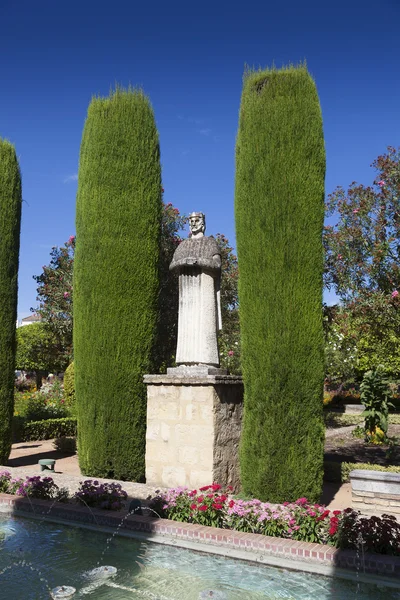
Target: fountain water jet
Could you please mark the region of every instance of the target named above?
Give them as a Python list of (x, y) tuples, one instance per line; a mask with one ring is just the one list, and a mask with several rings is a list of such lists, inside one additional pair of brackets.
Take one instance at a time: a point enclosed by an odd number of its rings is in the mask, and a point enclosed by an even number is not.
[(74, 587), (70, 586), (56, 586), (58, 587), (52, 589), (51, 592), (51, 597), (55, 600), (67, 599), (72, 597), (75, 594), (76, 590)]

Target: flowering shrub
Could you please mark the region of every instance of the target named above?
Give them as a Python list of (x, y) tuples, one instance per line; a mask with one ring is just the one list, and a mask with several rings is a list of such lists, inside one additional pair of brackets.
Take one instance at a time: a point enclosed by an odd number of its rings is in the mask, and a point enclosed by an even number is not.
[(68, 491), (64, 488), (60, 488), (56, 485), (51, 477), (46, 477), (42, 478), (39, 476), (26, 477), (25, 481), (20, 478), (12, 478), (11, 474), (7, 471), (0, 472), (0, 492), (25, 497), (48, 500), (67, 501), (69, 496)]
[(250, 500), (233, 499), (230, 495), (232, 488), (222, 489), (220, 485), (214, 484), (190, 491), (183, 487), (172, 489), (154, 499), (152, 505), (166, 517), (174, 520), (229, 529), (251, 533), (258, 533), (270, 536), (288, 538), (301, 541), (330, 544), (335, 545), (337, 540), (341, 511), (329, 511), (324, 506), (309, 504), (306, 498), (302, 498), (293, 503), (286, 503), (282, 505), (272, 505), (256, 499)]
[[(156, 500), (158, 511), (162, 511), (164, 515), (173, 520), (217, 527), (223, 527), (226, 514), (226, 503), (228, 499), (227, 493), (223, 493), (221, 485), (213, 484), (195, 490), (189, 491), (184, 487), (180, 487), (168, 490), (166, 493), (160, 495)], [(230, 492), (233, 488), (227, 488), (226, 492)]]
[(74, 496), (77, 501), (89, 506), (110, 510), (119, 510), (122, 508), (127, 497), (127, 493), (122, 488), (120, 484), (112, 483), (101, 483), (96, 480), (85, 480), (84, 482), (80, 482), (80, 487)]
[(64, 395), (63, 384), (58, 380), (44, 384), (38, 391), (21, 393), (17, 395), (16, 402), (16, 409), (14, 414), (24, 416), (28, 422), (67, 417), (71, 412), (70, 407), (65, 400)]
[(400, 556), (400, 524), (394, 516), (385, 514), (381, 517), (373, 516), (369, 518), (361, 517), (360, 513), (349, 508), (344, 511), (338, 537), (338, 546), (342, 548), (354, 548), (358, 549), (362, 548), (364, 552), (372, 552), (389, 555)]
[(11, 478), (11, 473), (7, 471), (1, 471), (0, 474), (0, 493), (9, 493), (8, 491), (10, 482), (12, 477)]

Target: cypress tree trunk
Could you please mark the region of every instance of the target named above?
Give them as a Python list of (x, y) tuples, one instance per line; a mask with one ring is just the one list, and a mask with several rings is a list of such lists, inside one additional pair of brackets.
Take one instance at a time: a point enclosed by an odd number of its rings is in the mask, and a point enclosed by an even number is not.
[(152, 351), (156, 331), (157, 313), (159, 246), (161, 215), (161, 173), (158, 135), (151, 106), (147, 97), (140, 91), (116, 90), (109, 98), (94, 98), (89, 107), (81, 144), (76, 224), (77, 236), (74, 267), (74, 354), (76, 395), (78, 422), (78, 451), (81, 470), (87, 475), (144, 481), (145, 468), (146, 390), (142, 380), (144, 373), (152, 372)]
[(19, 257), (21, 211), (22, 200), (20, 172), (14, 146), (5, 140), (0, 139), (0, 464), (5, 464), (10, 454), (12, 437), (12, 421), (14, 401), (15, 361), (15, 335), (17, 312), (18, 271)]
[(235, 210), (239, 267), (239, 295), (245, 399), (241, 451), (241, 475), (244, 492), (272, 502), (292, 501), (302, 496), (318, 502), (322, 489), (324, 428), (322, 420), (324, 367), (322, 316), (323, 230), (325, 158), (321, 111), (315, 85), (305, 66), (249, 73), (245, 76), (241, 102), (236, 154)]

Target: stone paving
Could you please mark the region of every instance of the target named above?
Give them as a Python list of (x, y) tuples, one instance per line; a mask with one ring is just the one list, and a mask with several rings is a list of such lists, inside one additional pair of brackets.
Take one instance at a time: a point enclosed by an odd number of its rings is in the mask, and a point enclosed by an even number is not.
[[(101, 482), (120, 483), (130, 498), (146, 499), (151, 495), (155, 495), (156, 490), (161, 489), (154, 486), (131, 482), (97, 478), (82, 476), (79, 467), (77, 454), (62, 453), (54, 449), (53, 440), (43, 440), (45, 441), (25, 442), (17, 443), (13, 445), (11, 454), (8, 462), (6, 466), (1, 466), (0, 470), (6, 469), (15, 477), (19, 477), (23, 478), (34, 475), (51, 476), (57, 485), (61, 488), (67, 488), (71, 495), (78, 490), (80, 482), (86, 479), (96, 479)], [(38, 463), (39, 459), (45, 459), (43, 458), (56, 459), (55, 471), (46, 470), (42, 472)]]

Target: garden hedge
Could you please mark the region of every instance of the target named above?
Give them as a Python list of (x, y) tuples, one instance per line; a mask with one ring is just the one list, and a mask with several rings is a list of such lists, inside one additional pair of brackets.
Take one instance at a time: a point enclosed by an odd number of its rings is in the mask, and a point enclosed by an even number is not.
[(241, 480), (246, 494), (274, 502), (290, 501), (304, 495), (311, 501), (318, 501), (322, 490), (324, 426), (322, 417), (324, 370), (324, 341), (322, 323), (322, 288), (325, 155), (321, 111), (315, 84), (305, 66), (245, 73), (242, 93), (236, 151), (235, 211), (239, 268), (239, 295), (243, 373), (245, 389), (244, 416), (241, 447)]
[(81, 144), (76, 215), (76, 230), (77, 236), (74, 267), (74, 353), (75, 387), (78, 423), (78, 448), (81, 471), (86, 475), (138, 481), (144, 481), (145, 466), (146, 391), (142, 375), (153, 372), (152, 355), (157, 323), (161, 213), (162, 207), (159, 141), (152, 108), (148, 99), (141, 91), (118, 89), (107, 98), (94, 98), (89, 107)]
[(13, 441), (16, 442), (29, 441), (44, 440), (63, 437), (64, 436), (77, 436), (77, 420), (74, 418), (49, 419), (40, 421), (34, 421), (28, 422), (21, 416), (14, 416), (13, 421)]
[(20, 170), (14, 146), (7, 141), (0, 138), (0, 464), (6, 464), (11, 450), (15, 371), (17, 302), (21, 211), (22, 199)]

